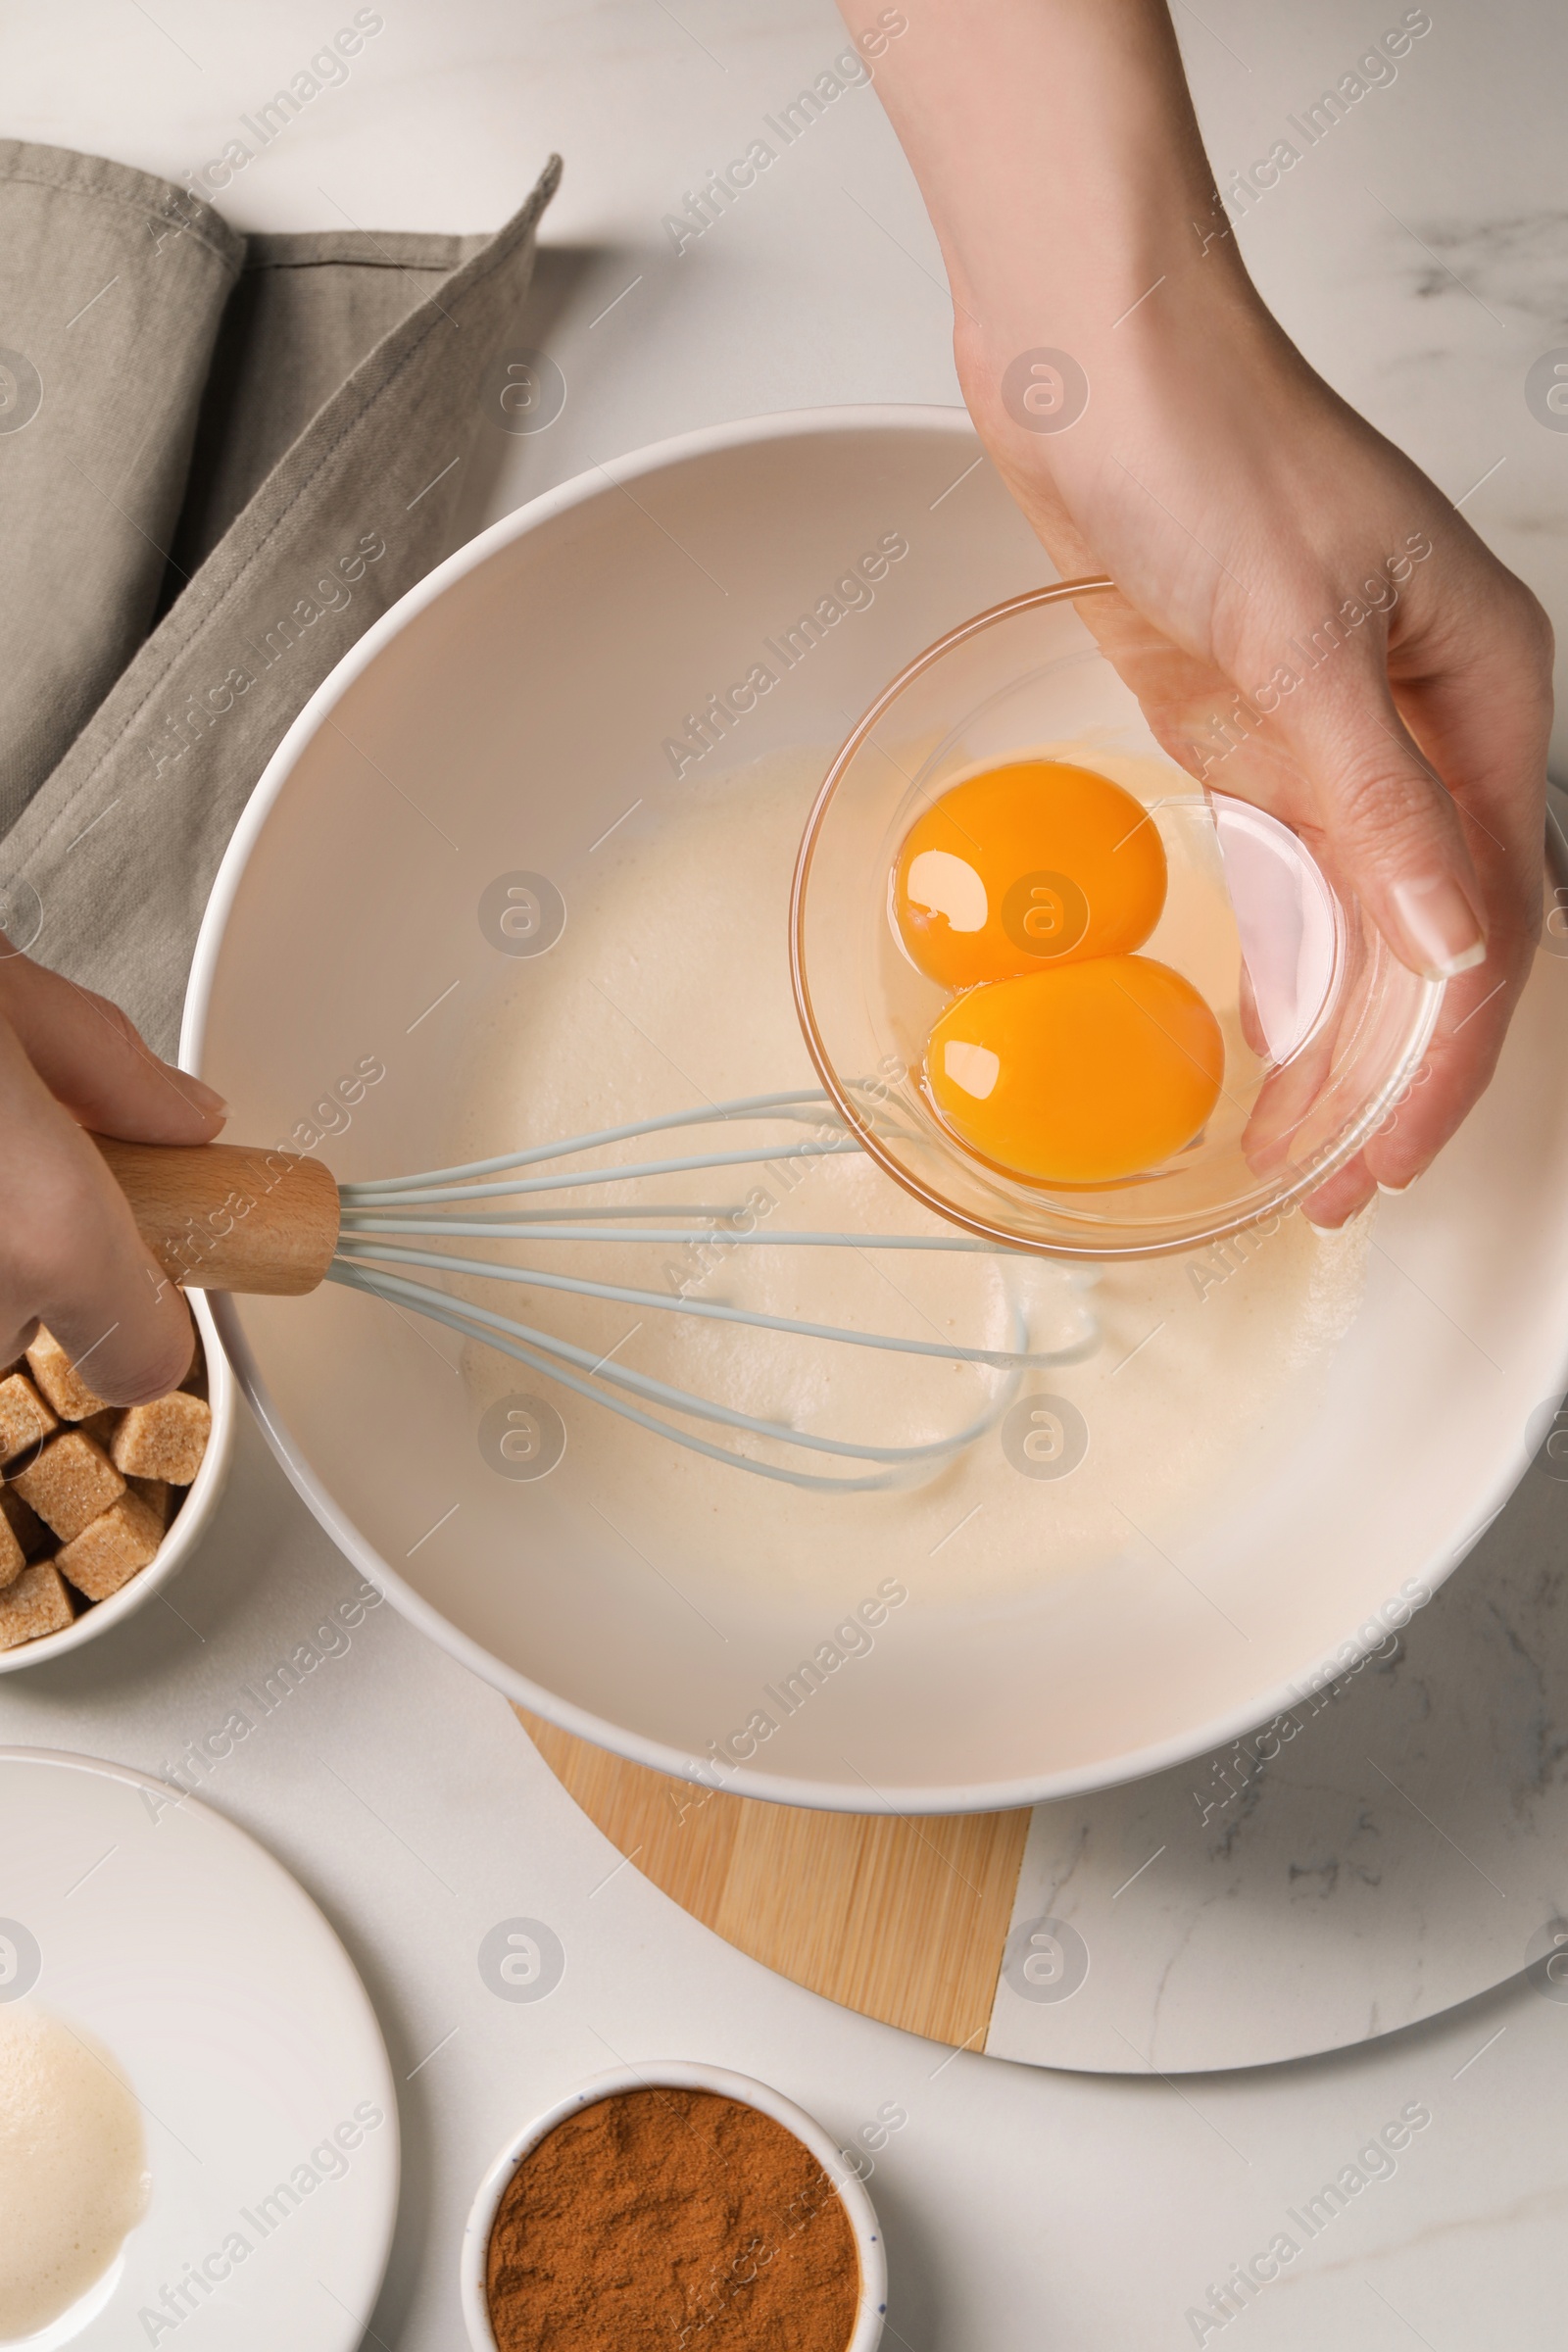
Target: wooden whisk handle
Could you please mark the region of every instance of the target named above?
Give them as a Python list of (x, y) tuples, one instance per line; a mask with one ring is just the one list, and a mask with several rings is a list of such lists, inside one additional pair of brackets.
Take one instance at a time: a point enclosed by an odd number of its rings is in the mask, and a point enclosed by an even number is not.
[(158, 1262), (183, 1287), (260, 1295), (303, 1296), (320, 1285), (336, 1247), (341, 1216), (336, 1183), (323, 1161), (284, 1152), (220, 1144), (192, 1148), (147, 1145), (95, 1136), (93, 1140), (130, 1206), (139, 1231)]

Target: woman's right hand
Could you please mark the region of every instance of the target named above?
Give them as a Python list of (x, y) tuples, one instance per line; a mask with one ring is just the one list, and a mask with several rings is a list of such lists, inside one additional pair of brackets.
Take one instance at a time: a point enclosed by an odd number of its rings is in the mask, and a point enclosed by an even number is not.
[(95, 1393), (108, 1403), (130, 1405), (176, 1388), (191, 1363), (195, 1339), (184, 1298), (148, 1250), (88, 1131), (129, 1141), (199, 1146), (216, 1138), (226, 1108), (212, 1089), (154, 1056), (119, 1006), (35, 963), (0, 937), (0, 1368), (14, 1361), (44, 1322)]

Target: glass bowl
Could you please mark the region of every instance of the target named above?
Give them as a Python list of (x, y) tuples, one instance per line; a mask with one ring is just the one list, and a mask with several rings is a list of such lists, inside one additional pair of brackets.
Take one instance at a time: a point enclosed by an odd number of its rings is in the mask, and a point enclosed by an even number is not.
[[(1416, 1072), (1435, 1026), (1444, 987), (1401, 964), (1363, 909), (1281, 821), (1238, 796), (1203, 789), (1164, 751), (1078, 608), (1116, 596), (1109, 581), (1077, 580), (1027, 593), (963, 622), (917, 657), (862, 716), (832, 763), (802, 838), (791, 901), (791, 971), (798, 1012), (811, 1059), (835, 1105), (884, 1170), (921, 1202), (973, 1235), (1047, 1255), (1099, 1258), (1154, 1255), (1200, 1246), (1276, 1216), (1346, 1163), (1390, 1114)], [(1169, 883), (1161, 918), (1140, 952), (1179, 971), (1207, 1000), (1224, 1035), (1225, 1068), (1219, 1098), (1203, 1131), (1160, 1164), (1115, 1180), (1079, 1184), (1024, 1177), (981, 1157), (947, 1125), (926, 1081), (926, 1040), (952, 995), (906, 955), (891, 913), (892, 870), (914, 818), (955, 784), (1007, 761), (1041, 758), (1069, 761), (1109, 777), (1142, 804), (1164, 844)]]

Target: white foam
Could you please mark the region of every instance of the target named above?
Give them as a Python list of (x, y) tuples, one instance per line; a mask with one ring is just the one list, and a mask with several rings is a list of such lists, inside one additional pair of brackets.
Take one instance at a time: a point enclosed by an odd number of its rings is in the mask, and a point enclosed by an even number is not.
[(0, 2342), (35, 2336), (71, 2308), (108, 2272), (145, 2208), (148, 2184), (141, 2119), (135, 2098), (111, 2057), (81, 2030), (26, 2002), (0, 2007)]

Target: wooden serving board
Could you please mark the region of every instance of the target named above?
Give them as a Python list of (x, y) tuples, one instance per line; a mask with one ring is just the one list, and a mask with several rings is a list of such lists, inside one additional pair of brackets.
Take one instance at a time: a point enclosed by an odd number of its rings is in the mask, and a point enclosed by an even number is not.
[(862, 2014), (956, 2047), (979, 2047), (988, 2032), (1029, 1824), (1029, 1810), (957, 1816), (860, 1816), (772, 1804), (700, 1787), (622, 1760), (517, 1708), (524, 1729), (568, 1793), (621, 1854), (678, 1905), (727, 1941), (790, 1980)]

